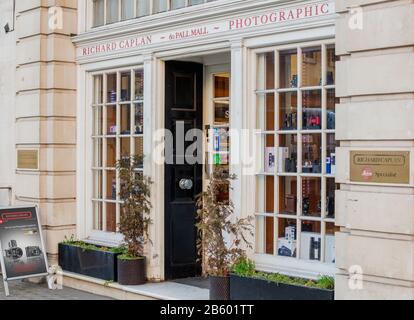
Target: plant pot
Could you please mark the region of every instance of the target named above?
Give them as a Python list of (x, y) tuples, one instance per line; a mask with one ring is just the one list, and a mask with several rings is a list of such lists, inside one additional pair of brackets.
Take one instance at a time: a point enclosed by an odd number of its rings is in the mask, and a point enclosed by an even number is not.
[(132, 260), (123, 260), (118, 258), (118, 283), (122, 285), (140, 285), (146, 283), (146, 257), (136, 259)]
[(223, 277), (217, 276), (211, 276), (209, 277), (210, 285), (210, 300), (214, 300), (223, 301), (230, 300), (230, 277), (228, 276)]
[(58, 257), (59, 265), (63, 270), (75, 273), (108, 281), (117, 281), (117, 265), (116, 261), (119, 254), (108, 251), (94, 250), (86, 250), (76, 246), (60, 243), (58, 246)]
[(239, 276), (232, 274), (230, 277), (231, 300), (334, 300), (334, 290), (329, 290), (303, 286), (271, 282), (266, 280)]

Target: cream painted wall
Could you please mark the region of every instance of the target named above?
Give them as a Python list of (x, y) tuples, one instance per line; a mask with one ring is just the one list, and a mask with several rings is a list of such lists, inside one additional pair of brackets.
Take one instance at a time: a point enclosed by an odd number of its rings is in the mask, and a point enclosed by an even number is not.
[[(2, 0), (0, 3), (0, 113), (0, 187), (13, 184), (14, 176), (15, 159), (14, 144), (14, 119), (15, 83), (15, 32), (11, 32), (6, 34), (3, 27), (7, 22), (12, 28), (13, 22), (13, 0)], [(0, 190), (0, 205), (4, 205), (8, 203), (8, 192)]]

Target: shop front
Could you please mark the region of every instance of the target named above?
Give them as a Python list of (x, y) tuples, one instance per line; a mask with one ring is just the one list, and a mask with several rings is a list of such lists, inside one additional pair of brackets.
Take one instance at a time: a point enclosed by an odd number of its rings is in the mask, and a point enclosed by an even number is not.
[[(254, 248), (249, 254), (260, 270), (310, 278), (335, 274), (335, 172), (336, 168), (335, 113), (335, 1), (152, 1), (107, 1), (86, 1), (78, 5), (80, 34), (73, 39), (77, 49), (77, 237), (102, 245), (115, 246), (122, 242), (118, 227), (123, 206), (119, 198), (120, 181), (115, 163), (124, 156), (135, 155), (144, 156), (139, 171), (152, 179), (152, 224), (150, 230), (151, 243), (147, 249), (149, 278), (159, 280), (193, 277), (201, 274), (201, 265), (197, 255), (196, 211), (195, 198), (206, 186), (213, 166), (222, 166), (238, 176), (228, 195), (235, 205), (235, 211), (239, 217), (255, 216)], [(190, 161), (186, 156), (189, 149), (198, 161)]]

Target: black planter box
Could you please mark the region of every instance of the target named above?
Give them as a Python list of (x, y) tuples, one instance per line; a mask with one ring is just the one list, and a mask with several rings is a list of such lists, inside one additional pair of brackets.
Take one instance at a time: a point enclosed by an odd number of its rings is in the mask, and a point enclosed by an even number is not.
[(87, 250), (74, 246), (61, 243), (59, 245), (59, 265), (63, 270), (96, 278), (109, 281), (117, 282), (117, 258), (118, 254), (106, 251), (92, 250)]
[(230, 280), (230, 294), (231, 300), (334, 300), (334, 291), (322, 289), (286, 284), (271, 282), (261, 279), (242, 277), (232, 274)]

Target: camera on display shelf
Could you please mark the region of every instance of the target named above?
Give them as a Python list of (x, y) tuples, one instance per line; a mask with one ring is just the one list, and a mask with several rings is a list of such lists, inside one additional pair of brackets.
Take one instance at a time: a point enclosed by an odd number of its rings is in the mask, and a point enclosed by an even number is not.
[(316, 174), (321, 173), (321, 164), (319, 160), (310, 161), (312, 160), (305, 160), (302, 167), (302, 172), (305, 173), (312, 173)]
[(285, 159), (285, 172), (288, 173), (295, 173), (297, 170), (297, 162), (296, 157), (293, 153), (292, 156), (293, 157)]
[(313, 109), (304, 109), (303, 114), (303, 128), (306, 130), (320, 130), (321, 128), (322, 121), (321, 116), (321, 109), (315, 109), (317, 108)]
[(286, 113), (284, 117), (284, 120), (282, 130), (296, 130), (297, 128), (297, 113), (295, 112), (291, 112), (293, 113)]
[(10, 248), (5, 250), (6, 256), (6, 257), (11, 259), (16, 260), (20, 259), (23, 255), (23, 250), (17, 246), (17, 241), (15, 240), (12, 240), (8, 243), (9, 247)]
[(28, 257), (37, 257), (41, 256), (42, 252), (40, 248), (37, 246), (29, 246), (25, 248), (27, 258)]

